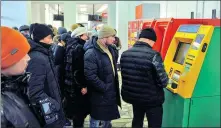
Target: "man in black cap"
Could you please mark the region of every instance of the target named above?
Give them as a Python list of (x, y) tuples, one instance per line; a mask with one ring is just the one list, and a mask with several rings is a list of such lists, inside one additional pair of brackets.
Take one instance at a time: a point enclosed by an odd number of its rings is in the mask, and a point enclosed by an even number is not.
[(19, 27), (19, 29), (20, 33), (21, 33), (28, 39), (30, 39), (29, 26), (27, 25), (23, 25)]
[(162, 105), (164, 101), (164, 92), (163, 90), (166, 86), (168, 81), (168, 77), (166, 73), (164, 68), (162, 59), (159, 53), (153, 50), (152, 47), (157, 39), (155, 32), (152, 28), (148, 28), (143, 30), (139, 36), (139, 39), (132, 48), (122, 53), (120, 61), (121, 66), (122, 80), (122, 89), (121, 93), (124, 101), (133, 105), (133, 111), (134, 117), (132, 123), (132, 128), (142, 128), (143, 126), (144, 115), (146, 115), (148, 122), (148, 127), (161, 127), (162, 121), (163, 109)]
[(41, 126), (43, 127), (52, 128), (62, 128), (65, 124), (65, 120), (64, 113), (62, 109), (61, 95), (58, 81), (57, 74), (53, 60), (52, 49), (51, 51), (52, 37), (52, 30), (47, 26), (43, 24), (35, 24), (32, 29), (31, 31), (33, 40), (29, 40), (30, 46), (31, 44), (31, 49), (28, 55), (32, 58), (31, 59), (28, 66), (27, 71), (32, 73), (28, 85), (27, 93), (30, 100), (32, 106), (36, 112), (36, 114), (41, 122)]

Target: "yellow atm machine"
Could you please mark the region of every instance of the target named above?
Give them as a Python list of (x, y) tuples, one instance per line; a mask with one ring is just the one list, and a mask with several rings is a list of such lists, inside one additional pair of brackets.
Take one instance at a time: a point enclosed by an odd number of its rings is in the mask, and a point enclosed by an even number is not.
[(168, 74), (169, 79), (169, 83), (165, 90), (165, 101), (163, 105), (164, 109), (163, 120), (162, 127), (220, 127), (220, 27), (216, 27), (208, 25), (181, 25), (178, 29), (173, 38), (164, 61), (166, 71)]

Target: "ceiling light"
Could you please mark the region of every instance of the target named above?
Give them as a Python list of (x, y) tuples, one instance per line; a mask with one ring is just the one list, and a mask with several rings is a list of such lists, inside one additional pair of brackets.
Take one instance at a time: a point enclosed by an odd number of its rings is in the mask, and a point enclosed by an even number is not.
[(103, 4), (105, 5), (101, 6), (101, 8), (96, 11), (98, 12), (102, 12), (109, 7), (108, 6), (107, 4)]
[(80, 8), (80, 11), (83, 12), (87, 11), (87, 8)]
[(83, 4), (78, 6), (82, 7), (86, 7), (88, 5), (85, 4)]

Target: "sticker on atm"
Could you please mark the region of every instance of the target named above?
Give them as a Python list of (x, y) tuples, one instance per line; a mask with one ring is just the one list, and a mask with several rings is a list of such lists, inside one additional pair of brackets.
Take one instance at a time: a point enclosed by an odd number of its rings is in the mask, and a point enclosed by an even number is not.
[(192, 49), (197, 50), (200, 48), (200, 44), (196, 42), (195, 41), (192, 45)]
[(187, 74), (190, 70), (190, 66), (191, 68), (192, 64), (186, 62), (185, 64), (184, 73), (182, 74), (186, 75), (186, 72)]
[(204, 37), (204, 34), (198, 34), (192, 46), (192, 49), (197, 50), (200, 48), (200, 45)]

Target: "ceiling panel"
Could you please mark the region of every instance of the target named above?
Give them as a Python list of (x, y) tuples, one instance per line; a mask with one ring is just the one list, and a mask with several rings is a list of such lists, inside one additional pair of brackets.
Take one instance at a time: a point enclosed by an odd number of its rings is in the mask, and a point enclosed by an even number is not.
[[(93, 14), (93, 4), (76, 4), (76, 9), (78, 13), (89, 14)], [(98, 10), (105, 4), (94, 4), (94, 14), (102, 14), (99, 12), (96, 11)], [(57, 10), (58, 6), (58, 4), (49, 4), (49, 7), (50, 5), (53, 9)], [(59, 4), (59, 11), (62, 12), (63, 12), (64, 8), (63, 7), (64, 5), (63, 4)], [(101, 13), (106, 13), (107, 11), (107, 9), (106, 9)], [(85, 7), (86, 11), (81, 11), (83, 7), (83, 10)]]
[[(96, 11), (98, 10), (105, 4), (94, 4), (94, 7), (93, 7), (93, 4), (78, 4), (76, 5), (77, 9), (77, 12), (80, 13), (93, 14), (93, 8), (94, 8), (94, 14), (100, 14), (102, 13)], [(81, 8), (86, 8), (86, 11), (82, 11), (84, 12), (80, 11), (83, 9)], [(103, 13), (107, 12), (107, 10), (106, 8), (103, 12), (105, 12)]]

